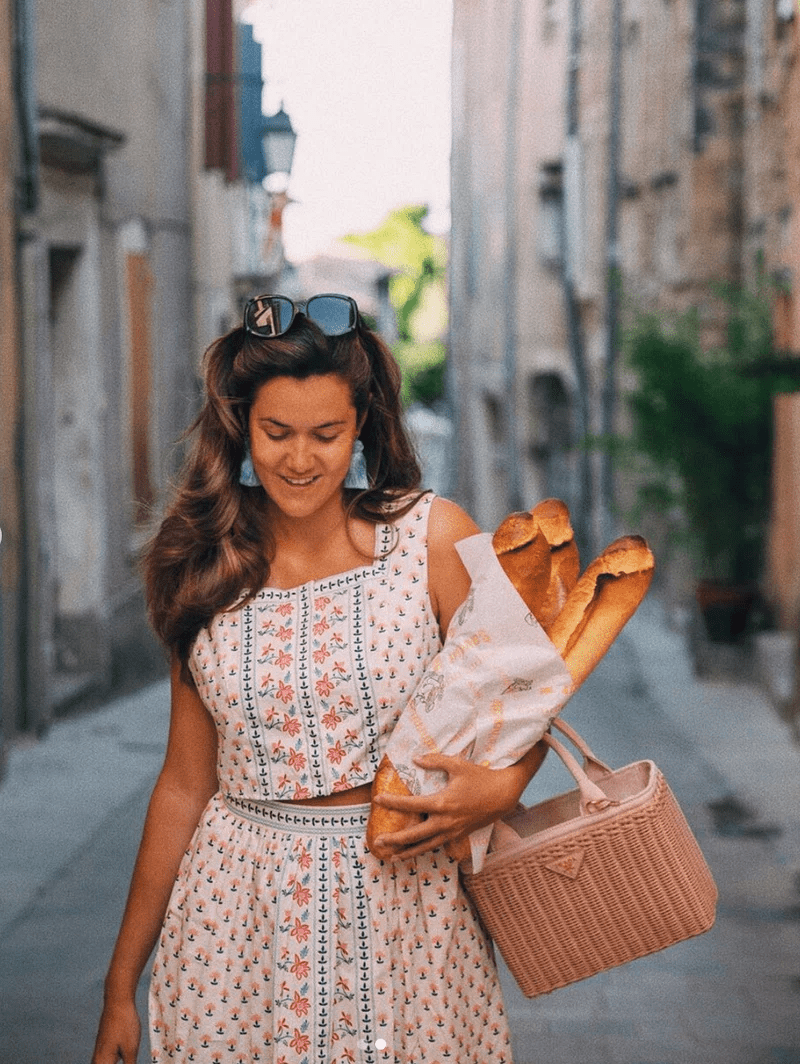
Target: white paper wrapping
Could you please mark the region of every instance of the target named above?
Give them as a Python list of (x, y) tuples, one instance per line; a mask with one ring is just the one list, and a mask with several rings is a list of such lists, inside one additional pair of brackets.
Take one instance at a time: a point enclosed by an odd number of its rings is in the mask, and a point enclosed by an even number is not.
[[(571, 678), (560, 655), (502, 570), (494, 551), (491, 534), (479, 534), (459, 542), (456, 547), (473, 581), (467, 599), (454, 616), (443, 648), (430, 664), (396, 724), (385, 751), (413, 795), (439, 792), (447, 781), (444, 773), (415, 766), (414, 758), (431, 752), (463, 757), (475, 763), (498, 769), (512, 765), (537, 743), (571, 694)], [(490, 825), (470, 836), (473, 870), (481, 869), (493, 829)]]

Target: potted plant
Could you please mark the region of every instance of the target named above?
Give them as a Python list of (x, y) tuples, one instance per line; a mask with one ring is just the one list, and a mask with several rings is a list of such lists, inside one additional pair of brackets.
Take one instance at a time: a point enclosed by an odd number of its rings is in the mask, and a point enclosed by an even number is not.
[(698, 312), (692, 311), (669, 319), (653, 313), (634, 315), (626, 336), (627, 357), (636, 379), (628, 397), (632, 429), (628, 446), (639, 458), (637, 508), (670, 516), (697, 561), (697, 599), (711, 640), (733, 641), (744, 632), (762, 571), (769, 510), (772, 449), (772, 399), (777, 391), (795, 388), (798, 384), (775, 356), (772, 341), (770, 305), (762, 284), (755, 291), (727, 288), (719, 290), (727, 309), (724, 345), (704, 350)]

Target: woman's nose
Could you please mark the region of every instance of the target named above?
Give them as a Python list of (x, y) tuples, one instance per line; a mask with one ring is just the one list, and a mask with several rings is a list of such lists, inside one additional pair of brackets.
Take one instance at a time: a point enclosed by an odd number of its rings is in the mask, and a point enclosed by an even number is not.
[(292, 442), (290, 446), (287, 460), (290, 468), (296, 473), (300, 473), (307, 472), (313, 464), (313, 454), (311, 445), (309, 441), (301, 437), (297, 437)]

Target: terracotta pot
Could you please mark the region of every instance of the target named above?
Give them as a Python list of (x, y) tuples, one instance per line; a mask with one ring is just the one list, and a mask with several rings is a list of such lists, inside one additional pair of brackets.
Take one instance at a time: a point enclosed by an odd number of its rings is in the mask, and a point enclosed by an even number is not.
[(701, 580), (695, 590), (696, 599), (703, 619), (708, 637), (711, 642), (728, 643), (734, 642), (746, 632), (750, 615), (757, 598), (757, 589), (752, 584), (734, 585), (712, 580)]

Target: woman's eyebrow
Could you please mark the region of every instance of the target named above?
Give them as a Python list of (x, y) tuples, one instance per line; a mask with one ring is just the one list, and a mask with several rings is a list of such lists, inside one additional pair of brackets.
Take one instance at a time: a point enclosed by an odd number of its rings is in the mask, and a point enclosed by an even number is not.
[[(279, 428), (290, 429), (294, 426), (282, 422), (276, 418), (270, 417), (257, 417), (258, 423), (267, 423)], [(312, 426), (313, 430), (332, 428), (346, 424), (346, 419), (327, 422)]]

